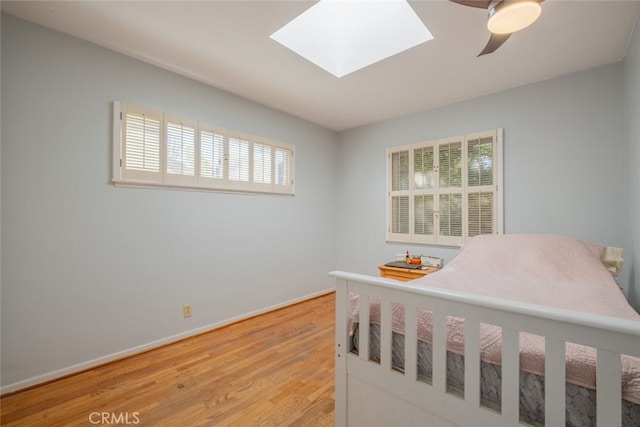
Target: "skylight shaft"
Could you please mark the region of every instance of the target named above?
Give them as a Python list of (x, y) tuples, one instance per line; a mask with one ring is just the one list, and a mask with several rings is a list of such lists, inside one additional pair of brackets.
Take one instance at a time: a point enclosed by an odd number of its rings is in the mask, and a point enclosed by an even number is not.
[(430, 32), (405, 0), (322, 0), (270, 36), (271, 38), (330, 73), (339, 78), (425, 42), (433, 38)]

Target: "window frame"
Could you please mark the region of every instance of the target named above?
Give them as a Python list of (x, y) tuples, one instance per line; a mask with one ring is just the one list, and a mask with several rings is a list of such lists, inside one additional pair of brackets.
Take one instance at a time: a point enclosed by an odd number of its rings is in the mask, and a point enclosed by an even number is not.
[[(113, 101), (113, 142), (112, 181), (115, 186), (128, 187), (177, 189), (181, 190), (286, 195), (295, 195), (295, 147), (292, 145), (207, 124), (199, 121), (130, 104)], [(128, 114), (148, 116), (153, 120), (159, 121), (159, 171), (151, 172), (134, 170), (127, 168), (127, 134)], [(168, 145), (170, 134), (176, 135), (177, 124), (194, 130), (193, 151), (193, 175), (168, 172), (169, 164), (183, 164), (185, 157), (178, 156), (178, 160), (170, 162)], [(231, 179), (229, 171), (230, 158), (229, 145), (230, 138), (239, 138), (247, 142), (248, 179), (242, 181)], [(269, 163), (269, 182), (254, 182), (254, 144), (268, 148), (270, 159), (264, 163)], [(222, 178), (205, 176), (205, 171), (202, 166), (206, 154), (211, 154), (211, 160), (221, 159), (222, 165), (211, 165), (211, 172), (222, 169)], [(203, 153), (203, 132), (212, 135), (211, 144), (212, 152)], [(277, 178), (276, 169), (285, 164), (286, 182), (280, 183)], [(214, 147), (219, 145), (222, 140), (222, 156)], [(170, 122), (174, 125), (169, 131)], [(184, 130), (179, 134), (184, 136)]]
[[(504, 234), (504, 215), (503, 128), (477, 132), (445, 138), (408, 144), (387, 148), (386, 175), (387, 188), (386, 209), (386, 243), (395, 243), (455, 247), (463, 245), (469, 238), (470, 224), (469, 197), (475, 193), (493, 193), (493, 228), (495, 233)], [(493, 140), (492, 167), (492, 184), (481, 186), (469, 186), (469, 156), (468, 149), (470, 141), (480, 140), (491, 136)], [(440, 187), (439, 163), (440, 147), (452, 142), (460, 142), (462, 146), (461, 173), (461, 187)], [(440, 235), (440, 196), (447, 194), (462, 194), (461, 207), (462, 216), (461, 237)], [(415, 231), (416, 197), (432, 196), (433, 215), (432, 226), (433, 234), (420, 234)], [(432, 153), (434, 173), (432, 177), (426, 177), (421, 181), (422, 187), (416, 184), (415, 171), (415, 152), (433, 146)], [(406, 152), (409, 160), (407, 181), (408, 189), (394, 189), (393, 165), (394, 153)], [(394, 227), (394, 205), (394, 197), (408, 197), (408, 228), (408, 232), (395, 232), (399, 229)], [(431, 179), (433, 186), (427, 186)]]

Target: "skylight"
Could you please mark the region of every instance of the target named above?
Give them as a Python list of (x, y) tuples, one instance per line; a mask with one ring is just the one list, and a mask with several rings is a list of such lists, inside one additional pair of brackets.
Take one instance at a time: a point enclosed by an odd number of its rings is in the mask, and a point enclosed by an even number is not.
[(405, 0), (321, 0), (273, 34), (271, 38), (313, 63), (339, 78), (425, 42), (433, 38), (430, 32)]

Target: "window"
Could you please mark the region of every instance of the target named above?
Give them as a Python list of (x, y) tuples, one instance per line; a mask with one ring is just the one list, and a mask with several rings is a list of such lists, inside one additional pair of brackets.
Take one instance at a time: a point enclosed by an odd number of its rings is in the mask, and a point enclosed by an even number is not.
[[(162, 115), (157, 112), (140, 110), (134, 111), (126, 111), (125, 115), (127, 119), (122, 127), (123, 133), (123, 137), (128, 141), (122, 153), (123, 167), (123, 171), (122, 175), (123, 179), (138, 180), (155, 180), (160, 171), (160, 142)], [(118, 159), (121, 158), (119, 154)]]
[(166, 130), (166, 182), (178, 185), (182, 184), (187, 185), (192, 185), (196, 184), (195, 173), (196, 137), (196, 122), (186, 120), (175, 117), (165, 116)]
[(202, 190), (294, 194), (293, 146), (209, 125), (204, 123), (114, 101), (114, 151), (113, 180), (116, 185), (131, 186), (184, 188)]
[(388, 150), (389, 171), (388, 194), (388, 217), (387, 240), (393, 242), (424, 244), (455, 245), (463, 244), (467, 239), (476, 235), (501, 233), (503, 228), (502, 209), (502, 128), (489, 131), (426, 142), (395, 147)]

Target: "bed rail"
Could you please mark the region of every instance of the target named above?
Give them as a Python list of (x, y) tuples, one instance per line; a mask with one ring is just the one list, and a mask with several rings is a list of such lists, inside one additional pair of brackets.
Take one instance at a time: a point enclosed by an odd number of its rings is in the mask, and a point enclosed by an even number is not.
[[(330, 273), (336, 280), (336, 426), (406, 425), (469, 426), (485, 425), (506, 426), (519, 425), (519, 331), (545, 336), (545, 424), (553, 426), (565, 425), (565, 343), (569, 342), (597, 348), (596, 380), (597, 384), (597, 424), (603, 426), (621, 426), (621, 354), (640, 357), (640, 322), (568, 311), (542, 306), (456, 292), (348, 272), (335, 271)], [(502, 327), (502, 401), (499, 413), (480, 405), (480, 323), (488, 323)], [(446, 392), (447, 315), (465, 318), (464, 356), (465, 364), (464, 399)], [(417, 380), (416, 365), (417, 327), (416, 315), (418, 308), (433, 312), (432, 384)], [(405, 372), (392, 369), (391, 354), (391, 313), (393, 302), (405, 305)], [(381, 337), (380, 364), (369, 361), (369, 321), (369, 298), (381, 300)], [(350, 352), (349, 297), (352, 292), (360, 296), (359, 346), (357, 355)]]

